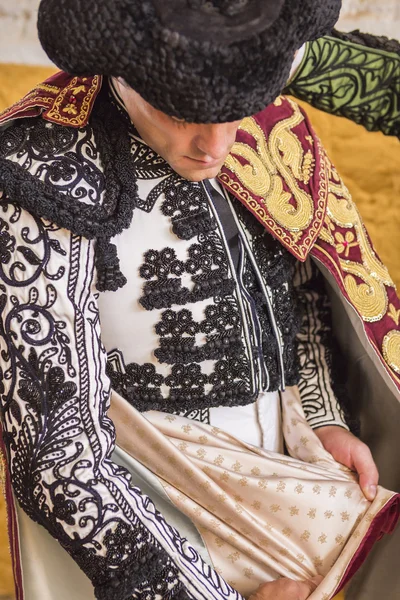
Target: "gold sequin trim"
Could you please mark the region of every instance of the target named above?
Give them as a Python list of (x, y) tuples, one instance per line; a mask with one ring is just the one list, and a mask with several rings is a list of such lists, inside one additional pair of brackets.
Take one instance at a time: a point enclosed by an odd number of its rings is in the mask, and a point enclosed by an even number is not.
[(400, 331), (394, 330), (388, 333), (385, 337), (383, 341), (383, 346), (382, 346), (384, 358), (387, 363), (396, 373), (400, 374)]

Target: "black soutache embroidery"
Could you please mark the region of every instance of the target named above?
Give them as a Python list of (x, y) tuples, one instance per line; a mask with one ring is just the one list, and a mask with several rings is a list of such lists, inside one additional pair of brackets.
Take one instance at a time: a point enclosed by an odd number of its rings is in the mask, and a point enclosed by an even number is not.
[[(191, 312), (185, 309), (175, 312), (170, 310), (163, 313), (161, 322), (156, 325), (156, 332), (160, 337), (160, 347), (153, 352), (160, 363), (177, 364), (183, 364), (193, 362), (201, 362), (205, 360), (215, 360), (220, 359), (224, 356), (237, 357), (243, 352), (241, 326), (239, 314), (230, 301), (223, 301), (206, 307), (204, 321), (200, 323), (194, 322)], [(205, 334), (207, 341), (201, 346), (196, 345), (195, 336), (198, 332)]]
[[(293, 287), (293, 279), (296, 260), (281, 244), (270, 235), (238, 201), (234, 201), (235, 209), (241, 221), (251, 236), (251, 242), (252, 250), (262, 277), (271, 294), (273, 313), (283, 339), (283, 357), (286, 385), (296, 385), (298, 381), (298, 362), (296, 336), (300, 328), (301, 320), (301, 309), (298, 298)], [(270, 380), (269, 391), (275, 391), (279, 389), (280, 375), (278, 360), (278, 342), (274, 334), (266, 307), (266, 303), (251, 262), (247, 260), (245, 267), (244, 282), (257, 307), (257, 313), (261, 324), (263, 353)]]
[[(200, 242), (191, 246), (188, 251), (188, 260), (182, 261), (177, 259), (175, 251), (171, 248), (166, 248), (162, 251), (150, 250), (144, 256), (145, 261), (140, 270), (140, 276), (147, 280), (143, 288), (143, 295), (140, 299), (141, 305), (147, 310), (169, 308), (174, 304), (182, 305), (195, 302), (217, 296), (224, 296), (232, 292), (234, 288), (234, 282), (229, 275), (226, 257), (217, 234), (211, 233), (199, 236)], [(181, 277), (184, 273), (192, 275), (193, 289), (190, 290), (182, 285)]]
[(209, 211), (207, 199), (201, 186), (176, 177), (165, 186), (165, 200), (162, 206), (162, 213), (171, 218), (173, 232), (181, 239), (188, 240), (201, 233), (205, 234), (216, 228), (216, 221)]
[[(158, 410), (166, 412), (178, 413), (198, 410), (199, 406), (203, 409), (216, 406), (237, 406), (249, 404), (254, 400), (249, 383), (249, 364), (242, 352), (238, 357), (223, 359), (216, 362), (213, 373), (209, 375), (202, 373), (200, 365), (196, 363), (186, 364), (176, 364), (172, 366), (170, 375), (165, 378), (156, 372), (154, 365), (150, 364), (139, 365), (135, 363), (127, 364), (125, 373), (116, 372), (108, 363), (107, 371), (112, 383), (113, 388), (135, 406), (139, 411)], [(164, 398), (159, 387), (163, 384), (169, 388), (169, 396)], [(207, 383), (213, 387), (207, 394), (205, 387)]]
[[(71, 281), (65, 268), (51, 269), (53, 254), (66, 256), (51, 226), (45, 226), (41, 219), (29, 216), (4, 198), (0, 200), (2, 214), (0, 225), (0, 318), (1, 364), (0, 397), (4, 439), (10, 459), (9, 465), (14, 492), (22, 509), (35, 521), (44, 526), (80, 566), (93, 583), (96, 597), (103, 600), (124, 600), (133, 594), (154, 599), (184, 597), (177, 567), (130, 507), (124, 506), (127, 502), (121, 491), (129, 488), (130, 474), (110, 462), (107, 448), (100, 447), (96, 431), (91, 439), (85, 433), (93, 418), (88, 407), (80, 402), (82, 389), (78, 387), (79, 378), (75, 367), (79, 341), (84, 335), (83, 325), (76, 322), (78, 343), (66, 334), (67, 323), (54, 308), (59, 300), (59, 294)], [(120, 490), (112, 474), (126, 478)], [(23, 242), (17, 245), (15, 231), (20, 231)], [(107, 406), (103, 405), (98, 418), (102, 421)], [(87, 372), (83, 363), (80, 367), (86, 380)], [(162, 517), (154, 510), (155, 518), (161, 521)], [(72, 272), (78, 266), (72, 263), (70, 267)], [(17, 291), (24, 287), (22, 297)], [(104, 462), (108, 463), (106, 477)], [(111, 440), (114, 432), (108, 430)]]
[[(29, 121), (23, 120), (0, 134), (0, 185), (5, 194), (23, 208), (39, 217), (46, 218), (59, 226), (90, 239), (98, 239), (99, 290), (116, 289), (126, 281), (119, 270), (119, 261), (113, 249), (107, 247), (110, 239), (130, 225), (134, 209), (138, 201), (136, 179), (133, 175), (134, 167), (126, 121), (108, 97), (107, 90), (102, 90), (92, 112), (90, 123), (81, 131), (94, 156), (98, 154), (103, 174), (98, 173), (94, 167), (87, 168), (88, 161), (83, 155), (82, 146), (77, 140), (78, 132), (55, 124), (45, 123), (40, 118)], [(27, 171), (33, 157), (39, 158), (43, 163), (40, 173), (46, 171), (44, 181)], [(7, 159), (16, 152), (29, 158), (21, 165)], [(97, 196), (92, 198), (86, 188), (92, 189), (96, 182), (98, 190)], [(57, 160), (48, 161), (52, 152), (58, 155)], [(69, 158), (70, 148), (74, 150), (74, 161)], [(58, 185), (62, 177), (66, 178), (66, 185)], [(86, 186), (78, 186), (84, 179)], [(99, 193), (103, 194), (103, 201), (99, 200)], [(87, 203), (81, 200), (92, 200)]]

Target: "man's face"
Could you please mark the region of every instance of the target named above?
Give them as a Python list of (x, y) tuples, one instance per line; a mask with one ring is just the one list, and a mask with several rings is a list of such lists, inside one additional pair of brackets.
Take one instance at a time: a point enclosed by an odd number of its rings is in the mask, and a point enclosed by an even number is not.
[(199, 181), (216, 177), (220, 170), (235, 141), (236, 133), (241, 121), (218, 124), (191, 124), (180, 121), (161, 112), (151, 106), (137, 93), (119, 80), (114, 80), (116, 86), (132, 121), (143, 140), (167, 162), (178, 174), (191, 181)]

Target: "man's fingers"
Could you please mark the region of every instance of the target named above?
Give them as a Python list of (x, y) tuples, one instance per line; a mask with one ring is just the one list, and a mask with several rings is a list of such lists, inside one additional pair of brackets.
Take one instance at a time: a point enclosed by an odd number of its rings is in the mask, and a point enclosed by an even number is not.
[(378, 470), (376, 466), (369, 448), (365, 445), (363, 445), (354, 452), (353, 457), (354, 468), (355, 468), (359, 476), (359, 484), (365, 496), (368, 500), (373, 501), (376, 495), (379, 476)]
[(250, 596), (249, 600), (307, 600), (311, 594), (315, 591), (323, 579), (323, 576), (317, 576), (305, 581), (297, 581), (290, 579), (284, 578), (271, 582), (261, 584), (254, 594)]

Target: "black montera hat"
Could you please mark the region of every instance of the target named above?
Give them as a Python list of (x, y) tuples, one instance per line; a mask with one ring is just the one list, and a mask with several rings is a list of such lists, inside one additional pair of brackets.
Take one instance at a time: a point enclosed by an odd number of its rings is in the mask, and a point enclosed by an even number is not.
[(104, 75), (121, 77), (148, 102), (156, 108), (171, 116), (197, 123), (234, 121), (258, 112), (275, 99), (283, 89), (288, 78), (295, 51), (305, 42), (324, 35), (332, 29), (338, 18), (342, 0), (42, 0), (39, 10), (38, 26), (41, 43), (51, 60), (60, 68), (73, 75)]

